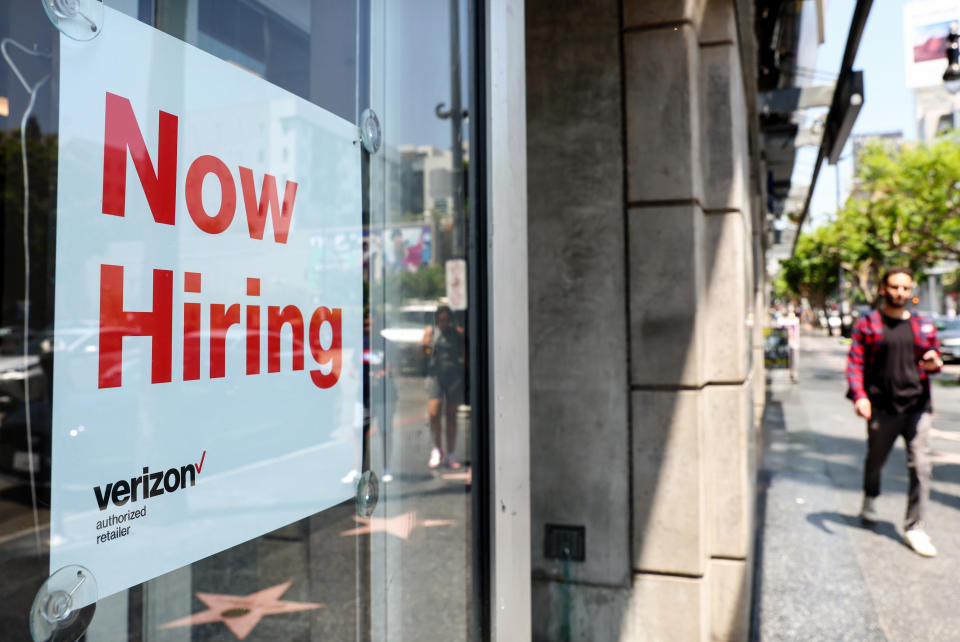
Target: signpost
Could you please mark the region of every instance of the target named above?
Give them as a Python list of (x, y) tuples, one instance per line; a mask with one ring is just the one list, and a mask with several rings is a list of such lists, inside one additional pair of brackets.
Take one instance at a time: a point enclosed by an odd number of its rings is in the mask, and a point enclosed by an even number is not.
[(462, 311), (467, 309), (468, 305), (466, 283), (467, 285), (467, 270), (466, 261), (462, 259), (453, 259), (447, 261), (445, 265), (445, 280), (449, 304), (451, 309), (455, 311)]

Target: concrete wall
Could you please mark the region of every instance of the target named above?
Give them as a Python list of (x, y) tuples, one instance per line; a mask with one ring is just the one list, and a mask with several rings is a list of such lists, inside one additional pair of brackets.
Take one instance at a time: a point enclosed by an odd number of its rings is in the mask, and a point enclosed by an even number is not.
[[(526, 7), (527, 112), (533, 608), (534, 640), (741, 640), (748, 635), (757, 382), (763, 379), (755, 320), (763, 302), (754, 285), (758, 266), (763, 267), (756, 221), (760, 213), (749, 136), (750, 98), (733, 0), (527, 0)], [(546, 524), (585, 526), (585, 561), (546, 559), (544, 545)]]

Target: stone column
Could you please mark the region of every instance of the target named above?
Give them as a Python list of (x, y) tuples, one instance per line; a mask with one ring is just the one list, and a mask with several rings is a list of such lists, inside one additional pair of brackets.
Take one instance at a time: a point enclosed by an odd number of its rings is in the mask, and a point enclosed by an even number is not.
[[(704, 384), (708, 376), (706, 250), (709, 229), (704, 210), (701, 57), (698, 35), (704, 11), (703, 1), (655, 1), (625, 0), (623, 32), (627, 163), (627, 198), (632, 422), (634, 587), (628, 620), (629, 639), (701, 640), (709, 634), (709, 505)], [(684, 607), (667, 608), (664, 599)]]
[[(645, 637), (672, 639), (738, 639), (746, 636), (750, 597), (750, 556), (753, 532), (753, 420), (751, 370), (753, 343), (753, 225), (749, 191), (750, 157), (742, 70), (733, 0), (624, 3), (624, 28), (630, 284), (631, 378), (633, 409), (634, 566), (636, 586), (659, 586), (672, 593), (682, 592), (691, 609), (671, 617), (651, 612), (656, 602), (633, 601), (630, 608)], [(702, 614), (699, 626), (689, 628), (691, 613)]]
[[(752, 321), (755, 317), (753, 208), (744, 86), (732, 0), (590, 0), (578, 4), (530, 0), (526, 3), (528, 128), (532, 543), (534, 640), (582, 639), (733, 640), (746, 632), (753, 505)], [(583, 525), (586, 530), (586, 559), (581, 562), (550, 559), (544, 553), (546, 524)]]
[[(629, 395), (627, 377), (626, 280), (623, 199), (622, 95), (619, 38), (619, 0), (556, 3), (552, 0), (526, 1), (526, 39), (528, 122), (528, 225), (530, 342), (533, 616), (535, 640), (620, 639), (620, 625), (630, 588)], [(585, 559), (581, 561), (548, 558), (545, 554), (546, 525), (585, 527)]]
[(712, 640), (744, 640), (748, 634), (754, 519), (754, 421), (751, 367), (754, 360), (753, 321), (755, 315), (753, 214), (748, 190), (750, 165), (744, 83), (733, 0), (709, 0), (700, 33), (704, 163), (705, 186), (703, 199), (707, 223), (705, 369), (706, 416), (705, 437), (709, 452), (708, 461), (711, 515), (709, 549), (709, 576), (711, 607), (710, 636)]

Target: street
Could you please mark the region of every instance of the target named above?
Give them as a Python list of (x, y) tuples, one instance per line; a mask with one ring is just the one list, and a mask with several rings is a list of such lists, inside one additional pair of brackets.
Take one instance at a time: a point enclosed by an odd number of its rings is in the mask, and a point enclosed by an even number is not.
[(839, 337), (801, 336), (798, 383), (791, 384), (785, 370), (770, 371), (762, 440), (763, 452), (758, 478), (756, 561), (752, 619), (754, 640), (879, 640), (904, 641), (959, 639), (960, 621), (956, 592), (960, 545), (960, 443), (952, 438), (960, 436), (960, 366), (947, 366), (932, 384), (934, 412), (933, 475), (926, 528), (939, 552), (932, 560), (918, 556), (902, 543), (902, 524), (906, 503), (907, 475), (902, 438), (883, 468), (882, 491), (877, 504), (883, 520), (869, 527), (858, 518), (862, 496), (862, 467), (866, 446), (864, 421), (854, 414), (852, 403), (845, 398), (844, 366), (847, 347)]

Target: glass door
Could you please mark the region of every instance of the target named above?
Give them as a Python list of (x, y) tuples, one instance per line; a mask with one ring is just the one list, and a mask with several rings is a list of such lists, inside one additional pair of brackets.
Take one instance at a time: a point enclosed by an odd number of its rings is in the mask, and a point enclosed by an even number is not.
[(480, 604), (475, 587), (476, 534), (474, 477), (481, 469), (473, 447), (480, 428), (476, 411), (478, 377), (471, 361), (471, 346), (478, 343), (471, 298), (475, 248), (471, 226), (471, 102), (474, 76), (471, 55), (475, 5), (459, 0), (370, 3), (370, 110), (377, 115), (382, 129), (382, 147), (369, 156), (370, 205), (369, 252), (372, 371), (370, 440), (371, 469), (381, 478), (379, 505), (367, 524), (376, 531), (370, 539), (372, 638), (396, 640), (467, 640), (479, 636)]
[(5, 188), (0, 236), (0, 589), (0, 630), (13, 639), (38, 639), (135, 640), (480, 640), (483, 627), (482, 462), (476, 453), (484, 442), (477, 269), (473, 127), (476, 6), (457, 0), (321, 2), (317, 0), (120, 0), (67, 2), (35, 1), (0, 5), (0, 180)]

